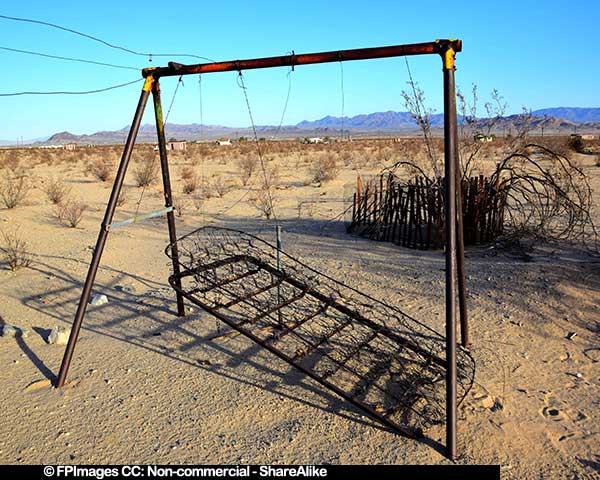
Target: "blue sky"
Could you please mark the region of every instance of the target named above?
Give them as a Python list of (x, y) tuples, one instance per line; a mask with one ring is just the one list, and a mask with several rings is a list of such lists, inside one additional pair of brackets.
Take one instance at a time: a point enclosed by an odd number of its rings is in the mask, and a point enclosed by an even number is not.
[[(596, 30), (600, 20), (600, 1), (569, 1), (440, 2), (372, 1), (220, 1), (134, 2), (107, 0), (100, 2), (35, 1), (2, 3), (0, 14), (41, 20), (63, 25), (138, 51), (199, 54), (218, 60), (226, 60), (310, 52), (430, 41), (439, 38), (462, 38), (464, 51), (457, 56), (457, 83), (465, 91), (478, 84), (482, 105), (495, 87), (508, 103), (510, 112), (556, 106), (600, 106), (600, 66)], [(1, 118), (0, 139), (35, 138), (66, 130), (77, 134), (121, 128), (130, 123), (141, 85), (135, 85), (97, 95), (0, 97)], [(0, 50), (3, 71), (0, 93), (28, 90), (89, 90), (137, 79), (138, 72), (45, 59)], [(343, 63), (344, 115), (404, 109), (400, 92), (406, 88), (407, 72), (403, 58)], [(0, 19), (0, 46), (138, 67), (163, 64), (171, 59), (137, 57), (56, 29)], [(290, 124), (342, 113), (341, 70), (339, 63), (298, 67), (291, 75), (291, 95), (284, 123)], [(234, 72), (202, 76), (204, 123), (247, 127), (250, 119)], [(279, 124), (288, 87), (287, 68), (245, 72), (244, 76), (256, 124)], [(412, 74), (425, 91), (429, 106), (439, 112), (442, 106), (441, 63), (437, 56), (409, 58)], [(186, 77), (177, 97), (169, 120), (178, 123), (200, 123), (198, 77)], [(163, 79), (164, 102), (168, 102), (178, 79)], [(194, 59), (172, 58), (183, 63), (196, 63)], [(153, 121), (149, 110), (143, 121)]]

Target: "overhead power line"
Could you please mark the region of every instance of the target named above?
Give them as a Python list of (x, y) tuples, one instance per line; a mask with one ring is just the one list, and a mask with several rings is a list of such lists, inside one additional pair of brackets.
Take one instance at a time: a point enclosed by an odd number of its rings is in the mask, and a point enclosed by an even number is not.
[(129, 82), (94, 90), (82, 91), (27, 91), (11, 93), (0, 93), (0, 97), (20, 96), (25, 95), (82, 95), (98, 93), (120, 88), (134, 84), (142, 81), (145, 79), (142, 78)]
[(17, 49), (9, 47), (0, 46), (0, 50), (10, 51), (11, 52), (20, 53), (37, 56), (54, 59), (76, 62), (85, 63), (96, 65), (121, 69), (140, 71), (142, 68), (136, 67), (119, 65), (95, 61), (92, 60), (61, 56), (25, 50)]
[(5, 15), (0, 15), (0, 19), (3, 19), (13, 21), (37, 24), (57, 29), (76, 35), (83, 37), (102, 44), (108, 47), (122, 51), (133, 55), (149, 57), (151, 62), (152, 57), (187, 57), (205, 60), (210, 62), (214, 62), (216, 61), (206, 57), (192, 54), (182, 53), (148, 53), (136, 51), (104, 40), (98, 37), (56, 24), (44, 21), (34, 19), (14, 17)]

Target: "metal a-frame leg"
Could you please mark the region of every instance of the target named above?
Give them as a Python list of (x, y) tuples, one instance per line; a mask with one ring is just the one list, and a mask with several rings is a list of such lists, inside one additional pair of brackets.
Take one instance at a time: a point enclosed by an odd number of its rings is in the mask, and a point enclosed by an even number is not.
[[(166, 144), (160, 92), (160, 85), (158, 79), (153, 82), (152, 91), (154, 105), (155, 117), (162, 175), (164, 199), (166, 208), (173, 207), (173, 203)], [(178, 276), (180, 272), (175, 221), (174, 212), (172, 209), (167, 214), (167, 220), (169, 232), (169, 238), (171, 247), (173, 272), (177, 279), (179, 289), (176, 290), (177, 308), (177, 315), (181, 317), (185, 315), (185, 309), (184, 300), (181, 292), (181, 282)]]
[(445, 251), (446, 261), (445, 281), (446, 285), (446, 409), (446, 446), (448, 458), (454, 460), (457, 455), (457, 381), (456, 326), (456, 301), (457, 287), (456, 283), (457, 245), (456, 176), (457, 161), (456, 157), (457, 125), (457, 115), (456, 110), (454, 50), (449, 46), (442, 52), (444, 89), (444, 139), (445, 161), (445, 207), (446, 247)]
[(87, 307), (96, 275), (115, 211), (140, 125), (154, 80), (150, 75), (145, 81), (138, 103), (114, 182), (92, 258), (82, 292), (67, 345), (55, 386), (59, 388), (63, 386), (65, 382), (83, 320)]

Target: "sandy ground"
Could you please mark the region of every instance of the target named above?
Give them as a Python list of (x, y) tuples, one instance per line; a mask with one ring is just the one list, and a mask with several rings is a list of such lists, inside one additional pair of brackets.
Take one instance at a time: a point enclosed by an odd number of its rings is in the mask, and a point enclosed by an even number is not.
[[(0, 269), (0, 315), (4, 323), (30, 329), (28, 338), (0, 338), (0, 401), (4, 407), (0, 422), (0, 463), (449, 463), (443, 456), (444, 426), (430, 428), (422, 441), (396, 435), (242, 336), (218, 342), (207, 340), (218, 329), (215, 319), (193, 308), (185, 319), (175, 317), (174, 295), (168, 287), (169, 262), (163, 251), (168, 241), (165, 220), (160, 218), (111, 233), (93, 291), (108, 295), (108, 305), (89, 307), (66, 387), (60, 390), (34, 383), (56, 375), (65, 348), (46, 343), (49, 330), (56, 326), (70, 327), (109, 191), (107, 186), (85, 175), (81, 164), (37, 165), (30, 173), (37, 183), (51, 175), (63, 175), (90, 206), (78, 228), (65, 228), (52, 215), (53, 207), (38, 187), (22, 205), (12, 210), (0, 209), (0, 228), (19, 223), (33, 253), (32, 266), (13, 273), (3, 264)], [(545, 245), (525, 257), (487, 246), (466, 249), (472, 348), (477, 367), (475, 386), (459, 409), (459, 463), (501, 464), (503, 478), (527, 479), (600, 478), (600, 342), (600, 260), (566, 245)], [(444, 300), (442, 252), (420, 252), (348, 236), (341, 221), (325, 221), (341, 211), (343, 186), (353, 180), (350, 170), (329, 185), (316, 188), (288, 177), (286, 189), (280, 190), (284, 249), (355, 287), (392, 304), (443, 332)], [(239, 189), (205, 202), (202, 213), (190, 207), (177, 221), (180, 235), (208, 222), (244, 229), (273, 241), (274, 223), (260, 220), (244, 201), (221, 218), (208, 215), (234, 203), (244, 191)], [(316, 206), (313, 217), (296, 218), (297, 198), (333, 198)], [(155, 186), (145, 196), (143, 211), (161, 208), (161, 196)], [(131, 189), (131, 198), (118, 213), (117, 220), (133, 213), (139, 189)]]

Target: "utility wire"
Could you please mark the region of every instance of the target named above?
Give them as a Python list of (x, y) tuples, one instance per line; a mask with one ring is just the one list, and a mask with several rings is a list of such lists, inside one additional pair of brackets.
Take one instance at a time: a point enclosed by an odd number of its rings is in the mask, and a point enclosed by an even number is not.
[(192, 54), (188, 54), (184, 53), (180, 54), (162, 53), (150, 53), (140, 52), (118, 45), (106, 41), (102, 39), (79, 31), (56, 24), (44, 21), (26, 18), (13, 17), (5, 15), (0, 15), (0, 19), (3, 19), (13, 21), (37, 24), (57, 29), (83, 37), (102, 44), (108, 47), (139, 56), (149, 57), (149, 60), (152, 61), (152, 57), (187, 57), (200, 59), (215, 63), (214, 62), (216, 61), (209, 58)]
[(91, 60), (68, 57), (60, 56), (25, 50), (17, 49), (9, 47), (0, 46), (0, 50), (10, 51), (11, 52), (20, 53), (54, 59), (76, 62), (85, 63), (109, 67), (114, 68), (132, 70), (140, 72), (141, 68), (136, 67), (119, 65), (95, 61)]
[(0, 97), (6, 97), (28, 95), (80, 95), (93, 94), (107, 91), (120, 88), (134, 84), (142, 81), (145, 79), (142, 78), (129, 82), (111, 86), (99, 89), (86, 91), (28, 91), (9, 93), (0, 93)]

